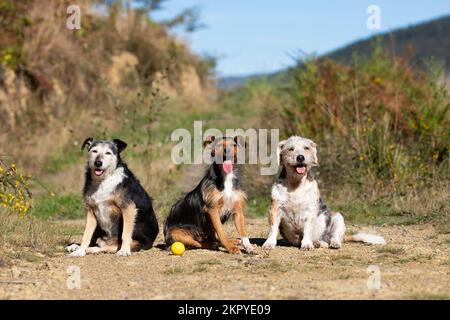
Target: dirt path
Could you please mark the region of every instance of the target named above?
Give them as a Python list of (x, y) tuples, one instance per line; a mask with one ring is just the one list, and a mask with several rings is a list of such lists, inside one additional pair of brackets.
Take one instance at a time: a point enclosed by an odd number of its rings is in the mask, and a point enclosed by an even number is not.
[[(310, 252), (303, 252), (296, 248), (287, 246), (279, 246), (268, 254), (258, 247), (259, 255), (244, 255), (236, 256), (225, 253), (202, 250), (188, 251), (181, 257), (172, 256), (166, 251), (156, 248), (124, 258), (104, 254), (79, 258), (72, 258), (63, 253), (58, 256), (31, 263), (21, 262), (12, 267), (0, 267), (0, 299), (203, 299), (307, 299), (326, 298), (337, 299), (354, 298), (358, 299), (373, 298), (389, 299), (396, 298), (450, 298), (450, 277), (448, 236), (436, 234), (431, 225), (402, 227), (385, 227), (374, 230), (386, 237), (388, 245), (382, 248), (347, 242), (341, 250), (318, 249)], [(248, 219), (248, 228), (256, 243), (261, 244), (267, 230), (265, 219)], [(366, 285), (368, 276), (366, 269), (370, 265), (377, 265), (381, 272), (381, 290), (369, 290)], [(67, 289), (67, 268), (72, 265), (79, 266), (81, 273), (81, 289)], [(227, 224), (228, 231), (235, 235), (232, 224)], [(81, 230), (84, 222), (76, 221)], [(161, 243), (161, 236), (156, 243)]]

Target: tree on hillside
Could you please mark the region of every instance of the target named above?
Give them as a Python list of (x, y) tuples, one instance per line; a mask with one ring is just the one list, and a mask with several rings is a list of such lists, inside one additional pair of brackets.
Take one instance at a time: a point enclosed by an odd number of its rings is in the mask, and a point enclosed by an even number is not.
[[(199, 29), (204, 27), (204, 24), (200, 23), (200, 11), (198, 7), (193, 7), (185, 9), (178, 14), (173, 17), (160, 22), (159, 23), (164, 26), (168, 28), (172, 28), (181, 27), (187, 32), (193, 32)], [(163, 4), (168, 0), (101, 0), (97, 1), (104, 4), (109, 7), (113, 6), (118, 5), (129, 10), (133, 9), (141, 12), (149, 16), (152, 14), (150, 13), (163, 9)]]

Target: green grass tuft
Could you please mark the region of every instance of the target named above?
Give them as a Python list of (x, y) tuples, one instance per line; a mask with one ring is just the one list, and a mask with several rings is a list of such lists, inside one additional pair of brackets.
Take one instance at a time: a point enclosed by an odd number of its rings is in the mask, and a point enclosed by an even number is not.
[(70, 146), (61, 149), (56, 152), (51, 156), (49, 158), (44, 165), (43, 171), (47, 173), (58, 173), (64, 169), (69, 167), (78, 163), (82, 157), (82, 152), (77, 148), (72, 145), (68, 145)]
[(30, 212), (33, 216), (45, 219), (54, 218), (59, 218), (76, 219), (83, 218), (85, 215), (83, 204), (80, 194), (67, 194), (62, 196), (57, 195), (53, 197), (48, 195), (36, 197), (34, 205)]
[(430, 215), (419, 215), (414, 212), (397, 209), (386, 203), (377, 201), (373, 202), (365, 202), (358, 200), (350, 202), (332, 205), (333, 210), (341, 212), (344, 214), (346, 221), (357, 224), (370, 225), (408, 225), (422, 223), (428, 221), (432, 218)]

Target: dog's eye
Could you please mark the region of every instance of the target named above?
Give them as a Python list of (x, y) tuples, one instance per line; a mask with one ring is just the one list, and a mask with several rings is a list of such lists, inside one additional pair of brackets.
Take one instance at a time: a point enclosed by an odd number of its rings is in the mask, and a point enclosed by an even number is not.
[(106, 155), (111, 155), (113, 153), (110, 152), (106, 152)]
[(291, 152), (294, 151), (294, 148), (292, 147), (287, 150)]
[(304, 147), (304, 150), (310, 150), (310, 148), (308, 147)]
[(92, 153), (97, 153), (97, 150), (92, 150)]

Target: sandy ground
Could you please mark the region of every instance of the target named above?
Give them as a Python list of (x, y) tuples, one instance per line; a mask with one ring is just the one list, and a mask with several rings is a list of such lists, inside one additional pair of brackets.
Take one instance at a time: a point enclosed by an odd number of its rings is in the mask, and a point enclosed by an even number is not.
[[(42, 257), (41, 261), (31, 262), (16, 261), (13, 266), (0, 266), (0, 299), (343, 299), (450, 298), (450, 277), (449, 258), (450, 248), (447, 236), (437, 234), (431, 225), (383, 227), (374, 230), (389, 240), (387, 246), (369, 246), (357, 243), (346, 243), (341, 250), (319, 249), (307, 252), (283, 244), (268, 253), (259, 246), (257, 255), (231, 255), (224, 252), (201, 250), (187, 251), (182, 257), (174, 256), (161, 248), (161, 235), (157, 240), (157, 247), (147, 251), (136, 253), (129, 257), (118, 257), (108, 254), (93, 255), (80, 258), (73, 258), (62, 252), (54, 257)], [(261, 245), (267, 230), (266, 219), (248, 219), (248, 227), (253, 242)], [(367, 289), (368, 276), (367, 269), (370, 265), (376, 265), (380, 271), (381, 289)], [(81, 287), (69, 289), (72, 278), (70, 271), (74, 266), (80, 270)], [(232, 224), (227, 223), (228, 233), (235, 235)], [(83, 229), (83, 221), (71, 222)], [(349, 226), (354, 230), (358, 228)]]

